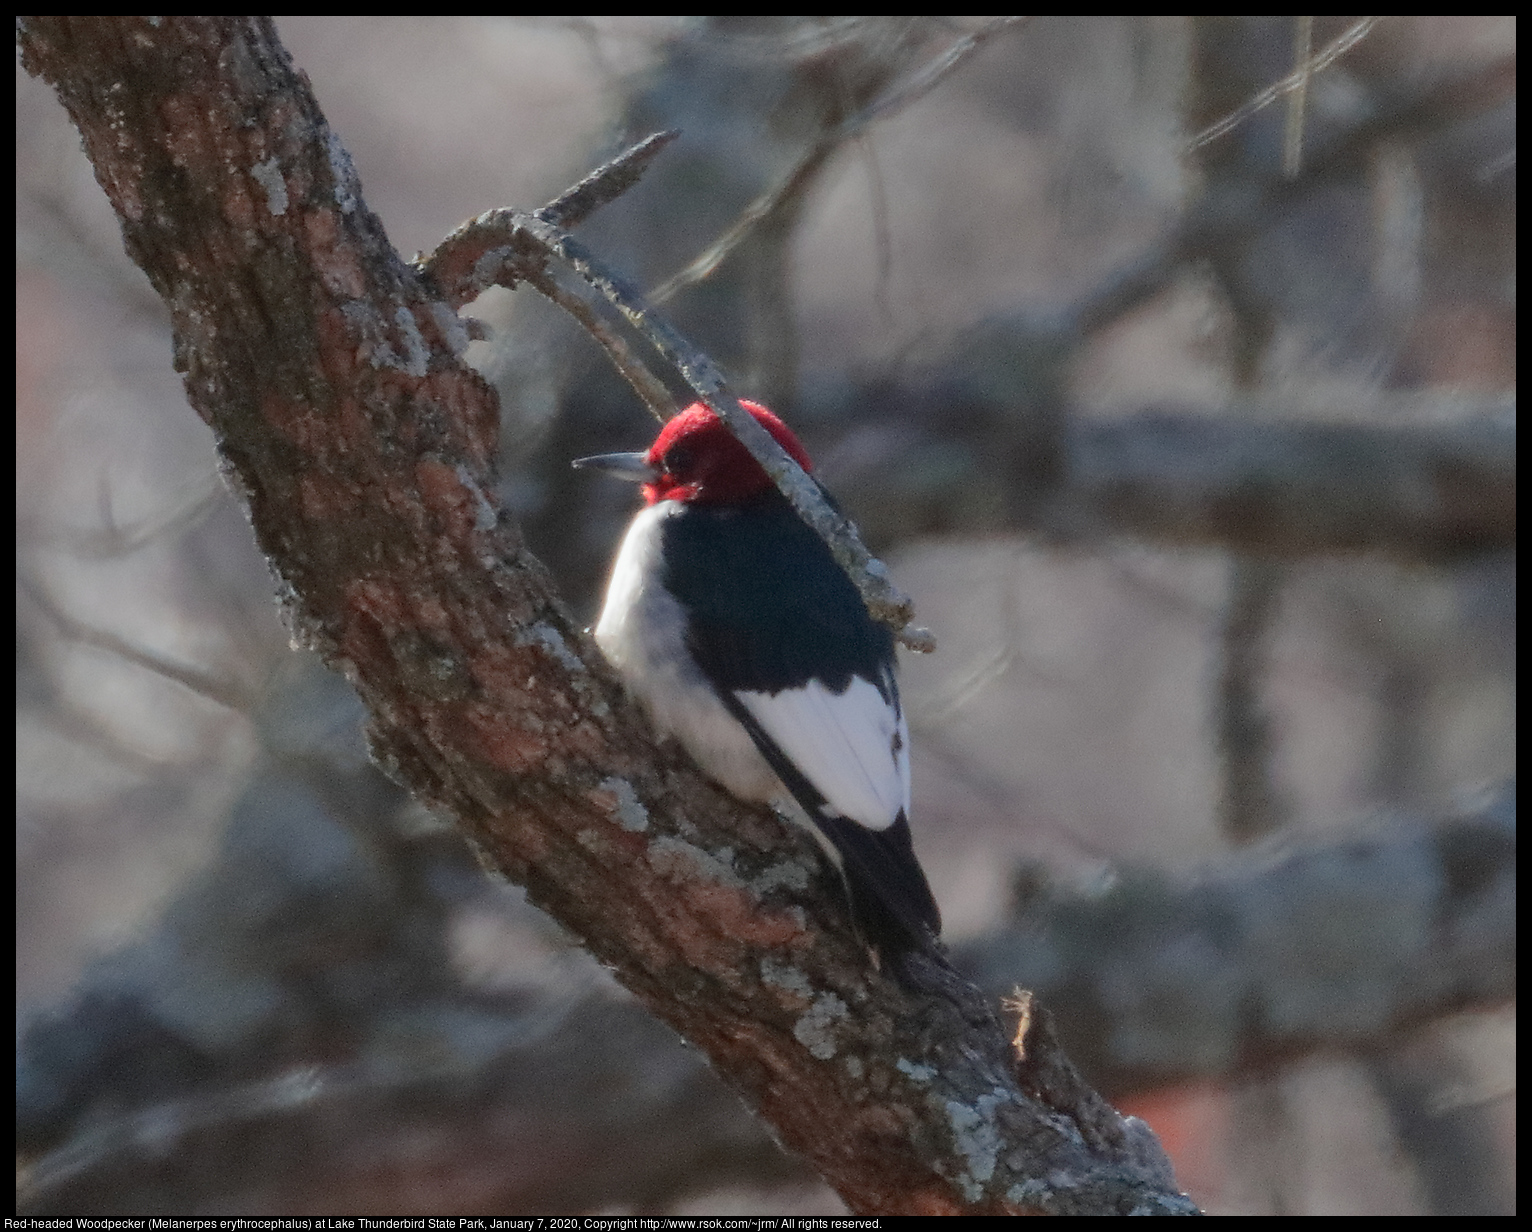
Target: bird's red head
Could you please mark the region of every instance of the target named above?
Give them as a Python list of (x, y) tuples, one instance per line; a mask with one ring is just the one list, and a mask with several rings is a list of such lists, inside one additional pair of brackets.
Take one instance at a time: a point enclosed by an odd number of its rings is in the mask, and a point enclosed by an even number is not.
[[(771, 479), (713, 411), (701, 402), (694, 403), (669, 420), (645, 456), (647, 461), (659, 474), (642, 486), (648, 504), (669, 500), (707, 504), (728, 504), (745, 502), (774, 487)], [(773, 413), (757, 403), (741, 400), (742, 405), (806, 472), (812, 469), (807, 453), (792, 431)]]

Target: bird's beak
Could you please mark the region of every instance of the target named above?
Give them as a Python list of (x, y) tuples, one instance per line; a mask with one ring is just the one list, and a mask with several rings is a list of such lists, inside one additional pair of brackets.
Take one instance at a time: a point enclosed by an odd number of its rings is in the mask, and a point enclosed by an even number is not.
[(632, 482), (651, 482), (659, 477), (660, 469), (648, 461), (645, 452), (629, 452), (589, 456), (573, 460), (572, 467), (600, 470), (615, 477)]

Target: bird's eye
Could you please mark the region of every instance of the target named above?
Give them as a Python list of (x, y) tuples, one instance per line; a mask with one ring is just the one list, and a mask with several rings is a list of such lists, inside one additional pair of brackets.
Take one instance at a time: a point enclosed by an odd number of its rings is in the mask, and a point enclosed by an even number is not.
[(692, 469), (693, 459), (692, 451), (683, 446), (676, 446), (668, 451), (663, 460), (663, 466), (668, 473), (674, 476), (679, 476)]

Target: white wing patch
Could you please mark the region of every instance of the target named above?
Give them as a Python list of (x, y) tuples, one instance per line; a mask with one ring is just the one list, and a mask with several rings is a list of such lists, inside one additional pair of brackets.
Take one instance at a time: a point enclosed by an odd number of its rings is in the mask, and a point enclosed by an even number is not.
[(871, 682), (855, 676), (844, 693), (836, 694), (815, 679), (803, 687), (774, 693), (739, 691), (735, 696), (772, 740), (824, 798), (833, 811), (872, 829), (882, 830), (893, 824), (902, 811), (908, 813), (910, 793), (907, 726), (899, 706), (887, 702)]

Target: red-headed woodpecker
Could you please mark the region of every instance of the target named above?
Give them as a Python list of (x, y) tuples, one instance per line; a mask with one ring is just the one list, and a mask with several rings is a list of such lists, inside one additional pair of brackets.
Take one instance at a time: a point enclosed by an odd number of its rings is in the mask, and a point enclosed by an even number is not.
[[(669, 421), (647, 452), (603, 455), (576, 461), (642, 483), (646, 504), (631, 523), (616, 557), (594, 638), (662, 733), (675, 736), (707, 774), (742, 800), (772, 802), (815, 835), (843, 874), (855, 922), (864, 939), (886, 955), (927, 948), (940, 932), (939, 910), (911, 845), (908, 733), (897, 690), (893, 635), (870, 617), (858, 592), (815, 531), (804, 524), (756, 461), (706, 405), (697, 402)], [(759, 404), (741, 403), (807, 472), (811, 465), (802, 445), (782, 421)]]

